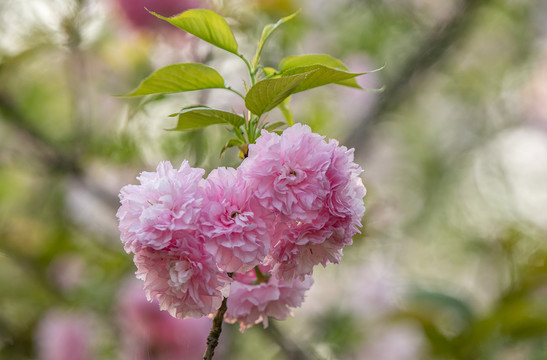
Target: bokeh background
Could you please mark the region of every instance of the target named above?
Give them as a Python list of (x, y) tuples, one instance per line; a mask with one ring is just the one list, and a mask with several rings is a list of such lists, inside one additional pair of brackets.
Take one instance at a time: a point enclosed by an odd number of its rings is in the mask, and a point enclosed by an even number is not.
[(146, 301), (133, 275), (135, 268), (119, 241), (116, 217), (118, 190), (144, 170), (153, 170), (161, 159), (178, 164), (184, 159), (208, 170), (221, 165), (238, 166), (237, 152), (231, 149), (220, 159), (219, 153), (229, 134), (222, 126), (186, 133), (164, 131), (174, 124), (168, 115), (187, 105), (203, 103), (219, 108), (241, 110), (242, 103), (231, 93), (206, 91), (132, 100), (112, 96), (128, 92), (156, 68), (176, 62), (202, 62), (217, 68), (230, 85), (241, 88), (246, 71), (238, 59), (146, 14), (145, 7), (168, 17), (195, 6), (213, 9), (227, 18), (245, 55), (251, 58), (262, 27), (301, 8), (299, 16), (275, 33), (263, 54), (265, 64), (275, 66), (283, 56), (323, 52), (342, 59), (352, 71), (368, 71), (386, 65), (382, 71), (359, 77), (360, 85), (371, 89), (386, 88), (382, 93), (331, 86), (294, 96), (291, 101), (296, 120), (310, 125), (313, 130), (356, 149), (356, 160), (364, 169), (363, 179), (368, 190), (363, 232), (346, 250), (342, 263), (315, 270), (315, 284), (293, 318), (263, 330), (260, 324), (240, 334), (236, 326), (225, 324), (218, 359), (316, 359), (395, 360), (434, 359), (547, 359), (547, 2), (542, 0), (213, 0), (0, 0), (0, 359), (86, 360), (103, 359), (200, 359), (210, 320), (174, 320)]

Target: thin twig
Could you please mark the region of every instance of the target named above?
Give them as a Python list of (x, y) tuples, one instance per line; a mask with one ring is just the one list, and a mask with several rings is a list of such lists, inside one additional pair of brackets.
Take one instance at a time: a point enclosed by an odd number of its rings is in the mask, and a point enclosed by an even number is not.
[(86, 178), (83, 169), (84, 167), (80, 164), (77, 156), (72, 156), (66, 155), (63, 149), (38, 131), (31, 125), (31, 121), (19, 110), (14, 102), (10, 99), (8, 95), (0, 92), (0, 120), (13, 128), (23, 139), (27, 145), (26, 149), (33, 148), (32, 155), (43, 163), (51, 172), (74, 176), (73, 179), (107, 206), (115, 210), (119, 205), (117, 197), (95, 183)]
[(267, 328), (264, 329), (265, 334), (279, 346), (281, 350), (285, 355), (286, 359), (291, 360), (303, 360), (318, 359), (318, 356), (309, 350), (306, 351), (301, 348), (287, 336), (284, 336), (277, 326), (274, 321), (270, 320)]
[(223, 298), (223, 301), (214, 318), (212, 327), (209, 334), (207, 338), (207, 348), (203, 356), (203, 360), (211, 360), (213, 357), (216, 346), (217, 347), (219, 338), (222, 330), (222, 325), (225, 313), (227, 309), (227, 298)]
[(43, 161), (52, 171), (63, 171), (76, 174), (80, 174), (81, 170), (74, 158), (66, 156), (58, 145), (44, 136), (33, 127), (30, 120), (26, 118), (22, 112), (18, 108), (13, 100), (6, 94), (0, 92), (0, 120), (8, 124), (17, 130), (22, 136), (35, 150), (36, 157)]

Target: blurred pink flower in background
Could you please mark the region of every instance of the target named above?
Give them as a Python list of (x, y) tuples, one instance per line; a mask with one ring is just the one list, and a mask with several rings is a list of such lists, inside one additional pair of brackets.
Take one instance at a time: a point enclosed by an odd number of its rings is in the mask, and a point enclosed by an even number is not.
[(35, 333), (37, 359), (42, 360), (88, 360), (99, 359), (93, 355), (95, 339), (92, 320), (89, 316), (80, 313), (57, 310), (51, 310), (40, 320)]
[(148, 13), (147, 9), (164, 16), (173, 16), (189, 9), (206, 7), (206, 1), (190, 0), (117, 0), (120, 9), (127, 21), (134, 27), (140, 29), (159, 29), (157, 28), (172, 26), (164, 21)]
[(204, 317), (197, 319), (193, 318), (181, 319), (173, 318), (168, 312), (160, 310), (156, 301), (150, 303), (146, 298), (141, 282), (131, 279), (122, 286), (118, 295), (118, 315), (122, 345), (122, 359), (133, 360), (160, 360), (201, 359), (206, 347), (206, 340), (212, 323), (211, 319)]
[(396, 311), (401, 300), (408, 289), (408, 285), (403, 275), (399, 264), (396, 260), (378, 252), (371, 251), (362, 262), (353, 266), (346, 266), (342, 273), (338, 275), (351, 280), (351, 286), (347, 283), (342, 285), (341, 292), (345, 292), (344, 298), (341, 302), (342, 306), (363, 319), (363, 321), (370, 321), (379, 320), (383, 316), (388, 316), (391, 312)]
[(82, 284), (85, 278), (86, 264), (83, 258), (76, 253), (65, 253), (53, 259), (48, 267), (48, 275), (54, 285), (63, 293), (68, 293), (72, 291)]
[(423, 358), (423, 346), (424, 340), (421, 332), (418, 327), (405, 324), (399, 324), (373, 330), (371, 335), (360, 350), (354, 359), (359, 360), (414, 360)]
[(539, 53), (541, 54), (538, 62), (534, 70), (531, 75), (529, 80), (525, 87), (523, 88), (519, 105), (523, 107), (524, 114), (528, 119), (528, 121), (545, 131), (547, 130), (547, 109), (545, 105), (547, 98), (547, 43), (543, 45), (543, 49)]

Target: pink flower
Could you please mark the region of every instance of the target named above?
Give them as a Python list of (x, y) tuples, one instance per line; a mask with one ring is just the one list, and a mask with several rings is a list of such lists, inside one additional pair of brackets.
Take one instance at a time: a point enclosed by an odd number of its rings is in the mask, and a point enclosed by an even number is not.
[(267, 263), (278, 278), (289, 281), (296, 277), (303, 279), (305, 275), (311, 274), (316, 264), (339, 263), (343, 247), (352, 243), (352, 237), (356, 234), (365, 210), (363, 200), (366, 191), (359, 176), (362, 170), (353, 160), (353, 151), (341, 146), (334, 140), (327, 142), (320, 136), (311, 132), (308, 126), (297, 124), (287, 129), (280, 136), (263, 131), (256, 144), (249, 147), (249, 156), (241, 165), (242, 176), (250, 183), (254, 194), (263, 207), (280, 215), (280, 220), (276, 227)]
[(270, 247), (270, 234), (275, 216), (261, 207), (252, 196), (251, 189), (234, 168), (220, 168), (212, 171), (204, 183), (203, 190), (203, 196), (204, 200), (202, 214), (200, 221), (201, 229), (205, 237), (205, 245), (207, 250), (212, 253), (218, 265), (227, 272), (245, 272), (262, 262)]
[(330, 139), (329, 144), (334, 146), (331, 163), (326, 173), (330, 184), (330, 190), (327, 199), (327, 208), (332, 216), (344, 218), (351, 218), (352, 224), (361, 227), (360, 221), (364, 214), (365, 210), (363, 198), (366, 194), (366, 190), (360, 177), (359, 176), (362, 170), (354, 161), (354, 149), (348, 150), (345, 146), (340, 146), (336, 140)]
[(277, 226), (275, 238), (268, 261), (277, 277), (287, 280), (297, 277), (301, 277), (313, 273), (313, 267), (318, 264), (325, 266), (329, 263), (339, 263), (345, 246), (351, 245), (353, 236), (358, 233), (358, 229), (361, 225), (360, 221), (365, 211), (363, 200), (366, 190), (359, 175), (362, 170), (353, 161), (353, 151), (344, 147), (340, 147), (336, 141), (332, 140), (328, 143), (333, 145), (332, 160), (326, 172), (330, 187), (324, 206), (318, 216), (310, 221), (304, 222), (295, 220), (283, 222)]
[(256, 144), (249, 145), (249, 157), (242, 162), (240, 168), (244, 179), (252, 183), (253, 193), (264, 208), (277, 212), (286, 218), (304, 221), (315, 218), (323, 206), (330, 187), (326, 174), (329, 165), (331, 161), (332, 146), (328, 145), (320, 135), (311, 132), (310, 128), (305, 125), (297, 124), (285, 130), (281, 135), (263, 130), (260, 137), (256, 140)]
[(164, 16), (173, 16), (191, 8), (198, 8), (203, 7), (203, 3), (195, 0), (117, 0), (121, 10), (131, 25), (137, 28), (150, 29), (158, 28), (162, 26), (167, 27), (167, 23), (155, 17), (148, 13), (147, 8)]
[(144, 247), (148, 247), (158, 250), (175, 245), (175, 237), (179, 243), (183, 238), (190, 242), (194, 238), (202, 200), (198, 190), (198, 186), (204, 173), (204, 169), (195, 169), (190, 167), (187, 161), (183, 161), (179, 170), (175, 170), (169, 162), (161, 162), (158, 166), (156, 172), (143, 172), (138, 179), (142, 185), (128, 185), (122, 188), (120, 193), (121, 205), (117, 213), (121, 235), (121, 239), (127, 252), (135, 252)]
[(41, 360), (89, 360), (97, 358), (93, 355), (94, 343), (93, 324), (90, 317), (82, 314), (54, 310), (49, 312), (43, 317), (38, 325), (36, 337), (37, 343), (37, 358)]
[(118, 295), (118, 308), (120, 331), (123, 343), (123, 359), (140, 360), (154, 359), (159, 360), (186, 359), (200, 359), (205, 351), (206, 345), (205, 339), (207, 338), (212, 323), (211, 319), (204, 317), (197, 319), (190, 318), (184, 319), (175, 319), (166, 312), (160, 310), (156, 301), (152, 302), (147, 301), (142, 285), (138, 280), (134, 279), (123, 285)]
[(148, 248), (142, 248), (135, 253), (134, 261), (138, 269), (136, 273), (137, 277), (144, 281), (144, 288), (149, 300), (156, 298), (162, 310), (168, 310), (171, 315), (178, 318), (183, 318), (188, 316), (195, 317), (214, 314), (221, 304), (223, 296), (228, 290), (229, 278), (225, 273), (219, 271), (210, 254), (205, 251), (201, 245), (191, 246), (185, 244), (181, 247), (175, 247), (168, 250), (156, 250)]
[[(241, 331), (261, 321), (267, 326), (269, 316), (281, 320), (288, 316), (292, 307), (301, 306), (305, 291), (314, 283), (310, 277), (316, 264), (339, 263), (344, 247), (351, 244), (365, 210), (363, 200), (366, 191), (360, 178), (361, 168), (353, 162), (353, 151), (341, 146), (334, 140), (327, 142), (307, 126), (296, 124), (280, 135), (263, 131), (255, 144), (249, 146), (249, 157), (243, 161), (239, 169), (217, 168), (203, 181), (203, 169), (192, 169), (185, 160), (177, 171), (167, 162), (160, 163), (156, 172), (143, 172), (139, 178), (141, 184), (125, 186), (120, 193), (121, 205), (117, 215), (120, 221), (121, 239), (127, 252), (134, 252), (138, 278), (143, 280), (148, 300), (157, 299), (161, 309), (167, 310), (175, 317), (213, 315), (219, 307), (224, 296), (229, 292), (226, 320), (240, 323)], [(249, 270), (261, 266), (266, 275), (262, 278)], [(227, 273), (235, 273), (230, 291), (230, 279)]]
[[(225, 317), (226, 321), (232, 323), (238, 321), (242, 332), (246, 329), (261, 321), (266, 328), (268, 325), (268, 316), (280, 320), (284, 320), (288, 315), (292, 316), (291, 308), (299, 307), (304, 300), (305, 292), (310, 288), (313, 283), (313, 279), (309, 276), (302, 280), (296, 279), (289, 282), (279, 280), (274, 277), (269, 277), (266, 282), (255, 284), (257, 277), (250, 272), (246, 274), (236, 274), (234, 275), (227, 303), (227, 311)], [(250, 279), (254, 279), (253, 283)]]
[(284, 227), (276, 244), (271, 251), (267, 263), (272, 266), (272, 272), (279, 278), (287, 280), (297, 277), (302, 278), (306, 275), (311, 275), (313, 271), (313, 266), (320, 264), (325, 266), (330, 263), (340, 263), (343, 248), (352, 243), (352, 237), (357, 233), (357, 229), (349, 223), (349, 219), (343, 219), (330, 217), (327, 222), (318, 226), (314, 224), (298, 224), (294, 223)]

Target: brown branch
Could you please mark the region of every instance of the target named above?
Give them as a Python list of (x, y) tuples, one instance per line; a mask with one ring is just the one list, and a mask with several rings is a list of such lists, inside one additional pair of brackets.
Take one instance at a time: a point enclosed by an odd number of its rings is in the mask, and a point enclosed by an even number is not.
[(225, 313), (227, 309), (227, 298), (223, 298), (223, 301), (214, 318), (212, 327), (209, 334), (207, 338), (207, 348), (203, 356), (203, 360), (210, 360), (213, 358), (215, 349), (217, 347), (219, 338), (222, 330), (222, 325)]
[(65, 155), (64, 151), (56, 144), (43, 135), (32, 126), (30, 120), (25, 117), (19, 110), (13, 101), (5, 94), (0, 93), (0, 120), (2, 120), (16, 130), (26, 143), (34, 150), (32, 154), (48, 168), (52, 172), (72, 175), (75, 181), (79, 183), (86, 189), (109, 207), (115, 210), (119, 205), (117, 197), (96, 184), (89, 181), (84, 175), (83, 168), (76, 157)]
[(7, 94), (0, 93), (0, 119), (11, 126), (16, 129), (26, 142), (30, 144), (35, 151), (35, 155), (51, 169), (55, 171), (59, 170), (79, 174), (81, 170), (74, 159), (64, 155), (61, 149), (53, 142), (39, 132), (31, 125), (31, 121), (25, 117), (18, 108), (15, 103)]
[(264, 329), (265, 334), (273, 341), (278, 345), (285, 356), (289, 360), (301, 360), (318, 359), (318, 356), (309, 350), (305, 351), (294, 342), (288, 337), (284, 336), (277, 326), (274, 321), (270, 320), (268, 327)]
[(409, 57), (395, 77), (386, 84), (384, 92), (380, 94), (378, 100), (370, 111), (360, 122), (344, 142), (346, 146), (357, 148), (367, 143), (367, 139), (370, 135), (372, 127), (382, 121), (387, 113), (401, 104), (412, 94), (416, 92), (416, 87), (425, 80), (425, 76), (436, 64), (442, 60), (451, 46), (465, 34), (471, 26), (478, 11), (482, 6), (487, 4), (493, 0), (466, 0), (454, 13), (450, 19), (435, 27), (425, 38), (414, 54)]

